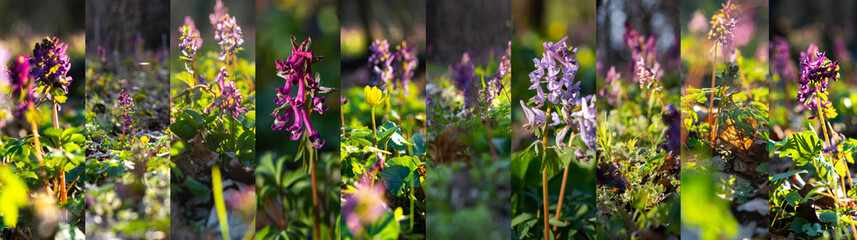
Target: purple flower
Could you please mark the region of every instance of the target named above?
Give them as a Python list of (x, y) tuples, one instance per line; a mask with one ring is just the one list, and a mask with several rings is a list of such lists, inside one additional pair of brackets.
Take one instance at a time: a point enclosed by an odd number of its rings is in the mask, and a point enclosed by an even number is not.
[(414, 71), (418, 65), (418, 60), (416, 56), (417, 53), (416, 48), (408, 46), (406, 42), (403, 41), (401, 45), (397, 47), (397, 51), (394, 53), (393, 64), (394, 67), (393, 74), (394, 83), (393, 87), (394, 89), (401, 87), (404, 91), (405, 96), (409, 94), (408, 86), (411, 80), (414, 76)]
[(538, 108), (531, 108), (526, 105), (522, 100), (520, 103), (527, 119), (529, 123), (523, 124), (524, 128), (531, 132), (538, 135), (539, 128), (545, 126), (546, 120), (546, 113)]
[(791, 61), (790, 54), (790, 48), (788, 43), (783, 37), (779, 36), (775, 36), (772, 40), (770, 44), (771, 45), (770, 49), (772, 58), (771, 65), (774, 74), (781, 76), (779, 77), (788, 81), (793, 81), (793, 79), (796, 79), (796, 69)]
[(370, 50), (371, 54), (368, 60), (368, 62), (373, 71), (378, 77), (378, 78), (372, 81), (371, 85), (379, 87), (390, 82), (393, 77), (393, 72), (392, 62), (394, 58), (389, 50), (389, 44), (386, 39), (384, 40), (375, 40), (370, 46)]
[(737, 27), (737, 20), (731, 15), (731, 11), (735, 9), (735, 5), (728, 3), (717, 13), (713, 15), (710, 21), (711, 25), (708, 35), (710, 40), (713, 40), (719, 47), (721, 51), (720, 55), (727, 59), (726, 57), (731, 57), (735, 53), (734, 32)]
[[(835, 116), (835, 110), (833, 110), (831, 102), (827, 101), (826, 91), (829, 87), (829, 80), (837, 81), (839, 77), (839, 67), (838, 62), (826, 58), (825, 53), (816, 50), (815, 54), (808, 53), (803, 55), (800, 65), (800, 75), (798, 95), (798, 100), (802, 102), (806, 109), (810, 110), (813, 114), (808, 119), (813, 119), (818, 111), (818, 105), (822, 105), (821, 106), (826, 115), (830, 114)], [(809, 47), (811, 51), (814, 45)]]
[(29, 59), (29, 64), (32, 66), (30, 74), (35, 80), (39, 87), (43, 87), (42, 95), (43, 93), (48, 100), (55, 101), (57, 96), (52, 96), (51, 91), (54, 88), (61, 88), (63, 93), (68, 93), (68, 85), (72, 82), (72, 78), (66, 75), (70, 69), (71, 64), (66, 52), (68, 46), (64, 43), (59, 43), (56, 37), (47, 37), (40, 43), (36, 43), (33, 50), (33, 57)]
[(636, 73), (635, 78), (635, 82), (639, 83), (641, 88), (645, 89), (657, 84), (662, 74), (662, 71), (658, 62), (654, 62), (654, 65), (650, 68), (641, 56), (635, 63)]
[(18, 103), (13, 114), (17, 118), (23, 118), (25, 112), (39, 100), (35, 96), (33, 84), (29, 75), (30, 71), (29, 58), (24, 54), (19, 54), (14, 60), (9, 70), (9, 74), (11, 82), (11, 95), (13, 99), (17, 99)]
[(117, 97), (117, 101), (119, 105), (122, 110), (123, 124), (123, 130), (130, 128), (132, 122), (131, 113), (131, 109), (134, 105), (132, 100), (128, 93), (124, 89), (120, 89)]
[(236, 119), (240, 116), (248, 111), (246, 108), (241, 107), (241, 102), (243, 102), (243, 97), (236, 86), (235, 88), (234, 82), (227, 79), (231, 76), (226, 70), (225, 66), (223, 66), (215, 80), (217, 82), (220, 92), (219, 98), (211, 105), (205, 109), (205, 113), (209, 113), (211, 109), (216, 107), (221, 109)]
[(341, 97), (341, 105), (344, 105), (348, 103), (349, 102), (347, 98), (343, 97)]
[[(546, 99), (554, 104), (560, 104), (567, 109), (571, 109), (577, 101), (580, 93), (580, 82), (574, 82), (574, 78), (579, 69), (579, 63), (574, 58), (577, 49), (568, 47), (565, 42), (566, 36), (556, 43), (548, 42), (542, 43), (545, 50), (541, 59), (533, 59), (536, 69), (529, 74), (531, 85), (528, 89), (537, 91), (534, 101), (539, 109), (542, 107)], [(547, 97), (541, 86), (543, 76), (546, 83)]]
[(580, 99), (580, 110), (570, 114), (577, 119), (577, 126), (580, 133), (581, 140), (586, 144), (588, 150), (593, 151), (595, 150), (596, 131), (596, 110), (595, 106), (596, 98), (591, 95), (581, 98)]
[[(185, 16), (184, 25), (179, 28), (180, 34), (181, 32), (179, 47), (181, 51), (182, 55), (180, 58), (188, 63), (192, 62), (196, 59), (197, 55), (197, 50), (202, 47), (203, 40), (200, 36), (200, 32), (195, 26), (194, 22), (189, 16)], [(186, 67), (188, 66), (186, 63)]]
[(606, 85), (599, 90), (599, 97), (605, 98), (610, 105), (618, 105), (620, 102), (620, 97), (622, 94), (623, 89), (622, 89), (620, 80), (621, 74), (616, 71), (614, 66), (611, 66), (610, 70), (608, 71), (607, 76), (603, 79)]
[(220, 60), (226, 60), (227, 55), (234, 55), (239, 51), (244, 49), (240, 46), (244, 43), (242, 28), (238, 25), (237, 26), (236, 18), (227, 13), (223, 7), (222, 1), (218, 0), (215, 5), (215, 12), (209, 15), (210, 21), (214, 28), (215, 32), (215, 41), (221, 46)]
[(383, 184), (374, 184), (374, 186), (368, 181), (360, 181), (353, 192), (345, 194), (343, 197), (342, 215), (346, 225), (351, 234), (355, 236), (360, 236), (364, 229), (376, 221), (388, 212), (387, 201), (384, 196), (385, 192), (385, 188)]
[(657, 42), (653, 35), (647, 38), (641, 35), (635, 30), (626, 25), (626, 30), (623, 36), (625, 42), (627, 47), (631, 50), (632, 54), (632, 59), (636, 60), (642, 58), (644, 59), (644, 62), (652, 62), (657, 61)]
[(453, 64), (449, 68), (449, 73), (454, 84), (457, 89), (463, 92), (465, 101), (465, 108), (469, 108), (476, 105), (478, 91), (472, 87), (475, 79), (474, 69), (474, 65), (470, 58), (468, 53), (464, 53), (462, 56), (461, 62)]
[[(319, 133), (313, 129), (307, 111), (314, 111), (322, 114), (329, 109), (325, 104), (325, 96), (321, 96), (320, 76), (313, 77), (311, 67), (315, 63), (321, 60), (310, 48), (311, 41), (309, 39), (298, 45), (294, 37), (292, 37), (292, 55), (284, 60), (275, 59), (278, 75), (286, 80), (283, 87), (276, 89), (277, 95), (273, 102), (282, 106), (272, 113), (275, 121), (271, 128), (275, 131), (286, 131), (288, 137), (292, 140), (298, 140), (302, 136), (305, 127), (309, 140), (313, 145), (313, 149), (320, 149), (326, 141), (321, 138)], [(297, 86), (296, 95), (292, 96), (292, 90)], [(341, 98), (343, 105), (348, 101)], [(308, 102), (311, 106), (305, 106)]]
[(674, 154), (680, 154), (681, 130), (681, 114), (675, 106), (674, 104), (668, 104), (662, 116), (662, 120), (663, 124), (667, 126), (666, 137), (666, 143), (664, 146), (665, 150)]
[(508, 54), (501, 57), (500, 64), (496, 73), (492, 75), (487, 81), (484, 89), (480, 90), (480, 95), (484, 96), (484, 102), (492, 103), (494, 99), (502, 93), (505, 87), (502, 80), (506, 76), (511, 73), (511, 64), (509, 58), (511, 49), (507, 47), (506, 54)]
[[(7, 82), (9, 79), (7, 66), (7, 62), (11, 56), (12, 55), (11, 51), (10, 51), (1, 44), (0, 45), (0, 82)], [(0, 99), (1, 102), (4, 99)]]

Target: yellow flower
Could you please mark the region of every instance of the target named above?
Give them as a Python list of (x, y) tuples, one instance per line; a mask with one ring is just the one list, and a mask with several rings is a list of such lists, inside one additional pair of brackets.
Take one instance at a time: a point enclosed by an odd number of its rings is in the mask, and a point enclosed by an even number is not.
[(369, 107), (374, 107), (378, 105), (385, 99), (386, 95), (382, 93), (382, 91), (375, 87), (366, 86), (364, 89), (364, 97), (366, 98), (366, 102), (371, 106)]
[(144, 135), (144, 137), (143, 135), (140, 139), (140, 142), (145, 145), (148, 144), (148, 143), (150, 139), (149, 137)]

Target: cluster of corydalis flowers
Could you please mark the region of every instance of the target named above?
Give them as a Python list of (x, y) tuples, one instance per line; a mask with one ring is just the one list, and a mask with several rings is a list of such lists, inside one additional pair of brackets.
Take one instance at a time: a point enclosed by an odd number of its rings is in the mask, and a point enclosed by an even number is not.
[[(57, 94), (64, 95), (68, 93), (68, 87), (72, 81), (72, 77), (66, 76), (71, 67), (70, 60), (66, 53), (68, 45), (59, 42), (57, 37), (47, 37), (40, 43), (36, 43), (33, 52), (33, 56), (29, 60), (29, 64), (32, 68), (30, 70), (30, 76), (35, 79), (39, 89), (44, 96), (49, 100), (53, 102), (57, 102), (57, 96), (52, 95)], [(52, 90), (55, 89), (62, 89), (61, 93)]]
[(505, 87), (503, 84), (503, 78), (510, 74), (511, 74), (511, 65), (510, 61), (511, 53), (511, 41), (509, 41), (504, 55), (501, 57), (500, 64), (496, 73), (492, 74), (490, 78), (486, 82), (486, 86), (480, 91), (481, 99), (486, 102), (490, 104), (495, 99), (502, 93)]
[(19, 54), (14, 60), (9, 71), (9, 75), (11, 82), (11, 96), (19, 102), (12, 114), (17, 118), (23, 118), (25, 112), (39, 100), (35, 95), (33, 85), (29, 76), (30, 70), (29, 57), (24, 54)]
[[(27, 110), (43, 99), (46, 99), (54, 103), (58, 109), (60, 103), (64, 102), (65, 95), (72, 80), (67, 74), (71, 67), (70, 60), (66, 53), (67, 47), (66, 43), (60, 43), (56, 37), (46, 37), (40, 43), (36, 43), (33, 50), (33, 55), (20, 54), (16, 56), (8, 70), (11, 83), (11, 94), (12, 99), (16, 99), (18, 103), (13, 114), (17, 118), (22, 118)], [(37, 93), (43, 97), (36, 96)]]
[(616, 105), (621, 103), (621, 97), (624, 90), (622, 86), (621, 80), (621, 73), (617, 72), (614, 66), (612, 66), (604, 79), (605, 85), (599, 91), (598, 96), (607, 101), (611, 105)]
[(724, 59), (731, 59), (735, 52), (734, 35), (734, 31), (737, 27), (737, 22), (732, 13), (737, 7), (729, 1), (715, 14), (712, 16), (710, 21), (711, 27), (708, 34), (709, 39), (714, 41), (716, 50), (718, 45), (720, 50), (720, 56), (724, 56)]
[(416, 48), (408, 46), (406, 41), (397, 46), (394, 52), (389, 51), (390, 46), (387, 40), (375, 40), (370, 46), (370, 50), (371, 54), (367, 62), (377, 77), (370, 82), (369, 85), (380, 87), (387, 84), (391, 84), (390, 87), (395, 90), (401, 88), (406, 96), (409, 92), (408, 85), (415, 74), (414, 71), (418, 64)]
[(243, 50), (242, 46), (244, 42), (242, 28), (237, 23), (235, 17), (226, 12), (224, 8), (221, 0), (217, 0), (214, 9), (214, 13), (210, 14), (209, 17), (210, 21), (214, 28), (215, 32), (214, 40), (220, 45), (221, 51), (219, 56), (221, 60), (227, 60), (226, 56), (234, 56), (238, 51)]
[[(582, 138), (589, 148), (594, 147), (595, 135), (595, 98), (591, 96), (580, 98), (580, 82), (573, 82), (580, 64), (574, 58), (577, 49), (567, 47), (565, 42), (566, 38), (562, 38), (558, 43), (547, 42), (543, 44), (545, 51), (541, 59), (534, 58), (535, 70), (529, 74), (532, 85), (527, 89), (536, 90), (537, 94), (532, 99), (534, 106), (527, 105), (524, 101), (519, 101), (529, 122), (523, 126), (528, 130), (539, 136), (542, 127), (552, 127), (559, 129), (556, 133), (556, 145), (560, 147), (569, 147), (563, 140), (576, 122)], [(558, 112), (550, 114), (552, 122), (548, 123), (546, 111), (550, 111), (554, 106), (558, 106)], [(576, 112), (571, 111), (579, 104), (582, 109)], [(546, 84), (547, 94), (543, 91), (542, 84)]]
[(641, 88), (645, 89), (653, 86), (657, 84), (663, 72), (657, 58), (657, 42), (653, 35), (647, 38), (641, 35), (634, 29), (626, 27), (626, 31), (623, 37), (627, 46), (631, 51), (634, 64), (634, 81), (639, 83)]
[(117, 101), (119, 105), (122, 110), (123, 126), (123, 132), (127, 132), (127, 129), (131, 128), (132, 121), (131, 114), (132, 108), (134, 104), (131, 98), (128, 93), (124, 89), (120, 89), (117, 97)]
[(468, 53), (463, 53), (460, 63), (455, 63), (449, 67), (449, 73), (455, 87), (464, 94), (464, 98), (465, 108), (470, 108), (476, 105), (477, 101), (477, 91), (472, 86), (475, 79), (474, 69), (474, 65)]
[(182, 55), (180, 57), (181, 60), (185, 61), (185, 66), (188, 72), (194, 74), (191, 65), (197, 58), (197, 52), (201, 47), (203, 43), (203, 39), (201, 38), (199, 30), (197, 29), (193, 20), (188, 16), (184, 19), (184, 24), (179, 29), (181, 35), (179, 39), (180, 40), (179, 47)]
[(230, 77), (225, 66), (222, 66), (215, 80), (220, 91), (220, 94), (217, 101), (215, 101), (203, 111), (207, 114), (210, 113), (210, 110), (216, 107), (227, 113), (231, 116), (236, 119), (248, 111), (246, 108), (241, 107), (241, 102), (243, 102), (243, 97), (236, 86), (235, 86), (233, 81), (227, 79)]
[(814, 119), (819, 111), (818, 107), (820, 106), (823, 113), (826, 117), (831, 118), (835, 117), (836, 113), (831, 104), (827, 99), (826, 91), (829, 87), (829, 81), (836, 81), (840, 78), (838, 61), (833, 61), (826, 57), (825, 52), (818, 51), (814, 45), (811, 45), (806, 53), (802, 54), (803, 55), (800, 62), (800, 72), (799, 89), (797, 93), (799, 101), (804, 105), (805, 109), (810, 110), (812, 115), (808, 119)]
[[(309, 114), (313, 111), (323, 114), (329, 107), (324, 105), (326, 89), (320, 85), (320, 78), (317, 73), (313, 78), (312, 64), (319, 62), (323, 56), (316, 56), (310, 48), (311, 42), (309, 38), (299, 45), (292, 36), (292, 55), (283, 61), (275, 60), (278, 76), (285, 79), (284, 87), (276, 89), (277, 95), (274, 101), (279, 107), (273, 111), (274, 122), (271, 128), (275, 131), (284, 130), (291, 140), (297, 140), (301, 138), (305, 126), (309, 141), (313, 143), (313, 149), (320, 149), (325, 143), (318, 131), (314, 130), (309, 119)], [(297, 88), (296, 95), (292, 96), (292, 89)]]
[(772, 40), (770, 44), (771, 58), (771, 68), (773, 71), (773, 73), (788, 81), (795, 81), (792, 79), (796, 79), (796, 71), (794, 66), (791, 61), (790, 54), (790, 46), (784, 38), (780, 36), (775, 36)]

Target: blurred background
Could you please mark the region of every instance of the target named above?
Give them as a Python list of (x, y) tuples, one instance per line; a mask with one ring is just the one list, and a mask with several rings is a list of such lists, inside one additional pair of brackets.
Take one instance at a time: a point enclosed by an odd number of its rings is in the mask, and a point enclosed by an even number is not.
[[(511, 216), (509, 212), (509, 182), (510, 170), (508, 98), (498, 97), (497, 106), (466, 104), (466, 99), (475, 100), (476, 94), (467, 95), (469, 91), (483, 89), (479, 79), (489, 80), (500, 64), (501, 59), (506, 53), (512, 34), (511, 12), (513, 8), (510, 1), (468, 0), (428, 0), (426, 4), (427, 63), (426, 86), (429, 93), (427, 102), (428, 134), (427, 182), (426, 225), (429, 238), (494, 239), (510, 239)], [(460, 63), (465, 52), (469, 56), (474, 68), (461, 67), (463, 77), (472, 74), (473, 84), (466, 89), (458, 89), (450, 73), (451, 65)], [(504, 77), (498, 81), (505, 86), (504, 91), (509, 89), (510, 82)], [(494, 111), (498, 116), (487, 116)], [(496, 147), (497, 151), (489, 150)]]
[[(276, 96), (275, 88), (283, 87), (285, 80), (276, 76), (275, 59), (284, 60), (293, 53), (289, 37), (294, 36), (299, 44), (308, 38), (312, 39), (311, 48), (316, 55), (324, 56), (323, 60), (313, 66), (313, 71), (320, 75), (322, 86), (340, 88), (340, 56), (338, 8), (335, 1), (257, 1), (255, 12), (258, 22), (259, 33), (256, 43), (258, 48), (256, 57), (257, 71), (256, 87), (257, 129), (257, 156), (270, 152), (277, 156), (289, 155), (294, 156), (300, 141), (289, 141), (284, 132), (276, 132), (271, 129), (273, 118), (270, 114), (277, 107), (273, 101)], [(310, 117), (315, 130), (319, 131), (326, 144), (318, 152), (330, 152), (338, 155), (339, 150), (340, 102), (340, 92), (333, 92), (325, 96), (325, 104), (330, 109), (322, 115), (314, 114)], [(300, 161), (287, 163), (287, 169), (296, 169), (302, 165)]]
[(403, 41), (407, 42), (408, 46), (416, 48), (419, 63), (411, 82), (419, 88), (420, 95), (424, 95), (425, 79), (426, 22), (425, 0), (405, 1), (388, 0), (380, 1), (361, 0), (357, 1), (342, 1), (341, 8), (349, 10), (341, 13), (342, 26), (341, 30), (342, 64), (343, 77), (342, 81), (342, 89), (348, 89), (355, 87), (362, 87), (367, 85), (373, 74), (367, 60), (371, 54), (369, 47), (373, 41), (386, 39), (390, 46), (390, 51), (394, 51), (396, 47)]
[(634, 29), (642, 36), (653, 36), (657, 43), (657, 55), (662, 57), (659, 61), (668, 79), (663, 79), (669, 90), (681, 80), (677, 77), (680, 52), (679, 42), (680, 32), (678, 21), (680, 15), (679, 0), (632, 1), (620, 0), (597, 0), (599, 12), (597, 19), (598, 27), (597, 32), (598, 42), (597, 49), (598, 71), (599, 75), (605, 75), (611, 66), (615, 66), (617, 71), (623, 73), (623, 80), (630, 81), (633, 73), (632, 69), (634, 65), (631, 50), (627, 48), (623, 37), (627, 28)]
[[(55, 0), (16, 1), (8, 0), (0, 0), (0, 62), (5, 64), (21, 53), (31, 55), (35, 44), (48, 36), (56, 36), (61, 41), (68, 45), (67, 54), (71, 61), (71, 68), (67, 75), (74, 79), (69, 87), (68, 101), (62, 105), (60, 122), (69, 126), (82, 126), (84, 121), (84, 76), (85, 68), (84, 53), (86, 45), (85, 30), (84, 0), (59, 1)], [(2, 133), (15, 137), (21, 137), (16, 129), (4, 129)], [(45, 123), (50, 122), (50, 111), (46, 107), (42, 114), (47, 116)]]

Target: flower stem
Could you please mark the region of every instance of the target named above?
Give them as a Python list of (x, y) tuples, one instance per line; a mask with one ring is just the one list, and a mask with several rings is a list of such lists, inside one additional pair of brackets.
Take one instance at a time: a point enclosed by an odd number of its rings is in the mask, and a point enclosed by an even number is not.
[[(548, 183), (547, 168), (544, 166), (542, 166), (542, 172), (543, 208), (544, 230), (544, 239), (550, 239), (549, 216)], [(548, 147), (548, 139), (547, 135), (548, 127), (549, 126), (545, 125), (542, 134), (543, 139), (542, 142), (543, 151), (542, 152), (543, 165), (545, 161), (544, 160), (546, 156), (546, 151)], [(550, 119), (551, 109), (552, 108), (548, 107), (546, 113), (546, 119)]]
[(317, 192), (316, 169), (316, 162), (317, 154), (315, 150), (310, 150), (311, 153), (310, 158), (310, 167), (311, 183), (313, 203), (314, 225), (315, 239), (320, 239), (320, 235), (319, 212), (319, 201)]
[(371, 115), (373, 129), (372, 127), (373, 134), (374, 146), (376, 149), (378, 146), (376, 128), (377, 130), (375, 119), (375, 112), (374, 107), (371, 107)]
[[(67, 192), (65, 192), (66, 187), (64, 166), (57, 166), (59, 174), (57, 177), (57, 181), (59, 184), (59, 203), (65, 203), (67, 200)], [(52, 117), (54, 128), (59, 129), (58, 111), (59, 105), (57, 102), (52, 102)], [(63, 151), (61, 138), (57, 138), (57, 147), (59, 151)]]
[[(562, 183), (561, 184), (560, 194), (559, 197), (558, 204), (554, 218), (554, 219), (558, 221), (561, 213), (562, 204), (566, 187), (566, 183), (568, 175), (569, 170), (569, 166), (566, 166), (564, 170)], [(558, 227), (559, 226), (554, 226), (552, 231), (557, 231)]]
[[(715, 45), (714, 52), (714, 60), (712, 63), (711, 87), (713, 89), (715, 88), (716, 76), (717, 54), (717, 49)], [(713, 103), (715, 95), (716, 94), (712, 91), (711, 97), (709, 102), (710, 102), (708, 110), (708, 123), (712, 126), (714, 125), (713, 120), (713, 111), (712, 113), (713, 107)], [(710, 137), (710, 141), (713, 143), (715, 139), (716, 131), (717, 130), (711, 129), (713, 130), (709, 133)]]
[(343, 112), (340, 108), (341, 121), (342, 127), (341, 131), (342, 129), (342, 135), (344, 136), (346, 134), (345, 129), (346, 123), (345, 125), (344, 116), (344, 110)]

